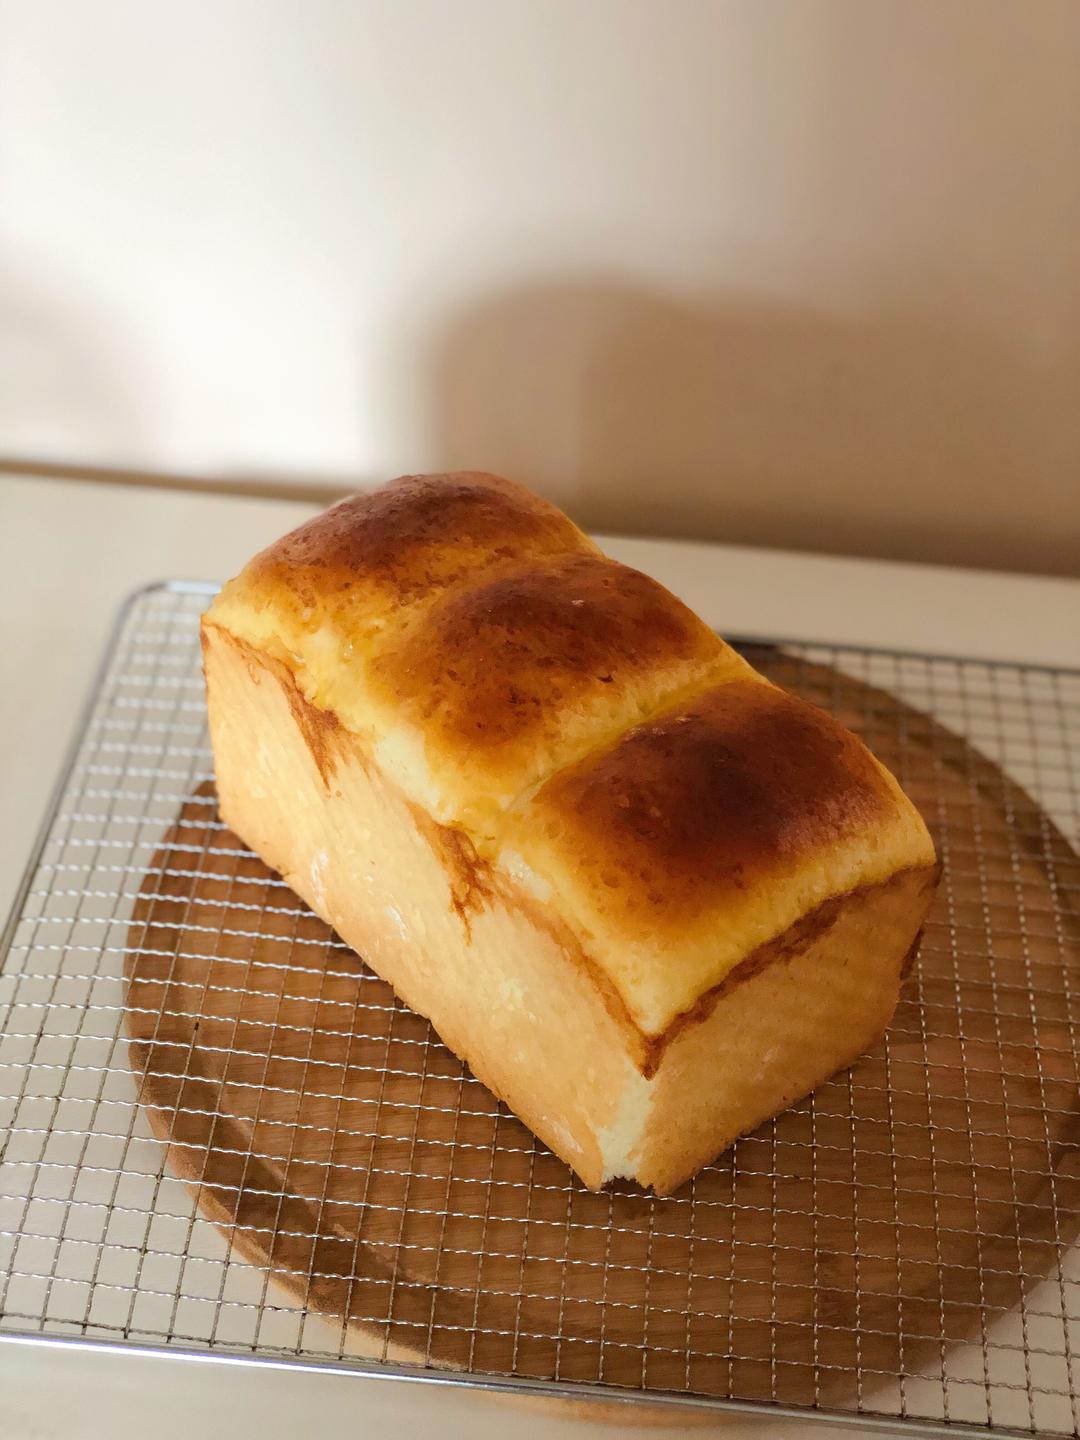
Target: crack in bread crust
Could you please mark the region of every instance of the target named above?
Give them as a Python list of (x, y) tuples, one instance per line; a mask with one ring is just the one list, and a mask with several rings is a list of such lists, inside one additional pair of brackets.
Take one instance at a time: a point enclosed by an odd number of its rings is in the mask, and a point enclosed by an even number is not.
[(444, 866), (450, 885), (451, 906), (469, 935), (471, 931), (471, 917), (493, 898), (495, 893), (493, 870), (490, 864), (479, 855), (471, 838), (461, 828), (440, 824), (413, 802), (403, 796), (417, 825)]
[(338, 754), (348, 733), (333, 712), (313, 705), (304, 697), (291, 671), (282, 662), (277, 662), (280, 667), (279, 677), (292, 715), (323, 781), (324, 787), (329, 790), (330, 782), (338, 763)]

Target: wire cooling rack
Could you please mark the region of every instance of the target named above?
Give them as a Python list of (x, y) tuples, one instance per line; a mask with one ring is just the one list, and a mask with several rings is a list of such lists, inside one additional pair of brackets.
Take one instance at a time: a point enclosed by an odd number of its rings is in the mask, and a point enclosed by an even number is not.
[(674, 1397), (721, 1408), (750, 1406), (931, 1429), (1079, 1434), (1080, 1279), (1076, 1021), (1080, 955), (1080, 673), (842, 647), (747, 644), (751, 658), (777, 680), (832, 708), (894, 767), (933, 827), (945, 867), (941, 895), (885, 1045), (735, 1147), (675, 1196), (657, 1201), (626, 1184), (588, 1193), (215, 817), (196, 626), (209, 587), (173, 582), (138, 593), (126, 608), (0, 952), (0, 1334), (215, 1353), (463, 1381), (521, 1393)]

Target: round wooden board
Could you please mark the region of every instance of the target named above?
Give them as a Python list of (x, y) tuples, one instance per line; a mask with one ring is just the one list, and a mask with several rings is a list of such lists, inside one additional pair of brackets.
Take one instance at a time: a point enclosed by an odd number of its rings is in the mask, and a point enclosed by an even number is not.
[(211, 789), (187, 802), (163, 843), (134, 910), (127, 961), (127, 1025), (141, 1097), (174, 1171), (193, 1185), (201, 1209), (315, 1321), (303, 1340), (311, 1354), (372, 1354), (454, 1368), (786, 1403), (846, 1406), (878, 1389), (890, 1409), (903, 1376), (943, 1377), (947, 1348), (977, 1340), (1036, 1277), (1054, 1273), (1059, 1247), (1075, 1235), (1080, 1186), (1072, 1161), (1079, 1132), (1071, 1005), (1080, 968), (1079, 859), (1032, 799), (965, 741), (891, 696), (840, 673), (760, 647), (749, 658), (779, 682), (830, 708), (896, 770), (933, 829), (946, 867), (941, 892), (886, 1044), (728, 1152), (675, 1196), (660, 1201), (625, 1183), (593, 1195), (488, 1093), (332, 932), (218, 822)]

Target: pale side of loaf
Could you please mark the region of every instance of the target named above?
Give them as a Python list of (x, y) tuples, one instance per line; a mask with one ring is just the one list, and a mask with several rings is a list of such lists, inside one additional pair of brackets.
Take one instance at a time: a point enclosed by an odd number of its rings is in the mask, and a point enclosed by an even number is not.
[(429, 1017), (442, 1038), (590, 1187), (623, 1176), (667, 1194), (744, 1133), (856, 1059), (886, 1028), (937, 881), (936, 854), (923, 822), (896, 782), (861, 743), (824, 713), (770, 684), (657, 583), (606, 558), (556, 509), (510, 481), (472, 473), (406, 478), (337, 505), (258, 555), (216, 600), (203, 622), (205, 670), (222, 818), (416, 1010)]

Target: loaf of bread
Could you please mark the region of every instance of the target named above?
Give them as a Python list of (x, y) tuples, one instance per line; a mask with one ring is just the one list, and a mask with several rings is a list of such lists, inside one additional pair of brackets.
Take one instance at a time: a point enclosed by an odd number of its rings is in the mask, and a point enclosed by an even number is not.
[(936, 854), (923, 822), (892, 776), (833, 718), (766, 681), (660, 584), (605, 557), (561, 512), (518, 485), (486, 474), (403, 477), (381, 490), (341, 502), (261, 552), (220, 594), (203, 620), (204, 665), (222, 819), (367, 961), (509, 1107), (592, 1188), (622, 1176), (667, 1194), (735, 1140), (857, 1058), (886, 1029), (937, 880)]

